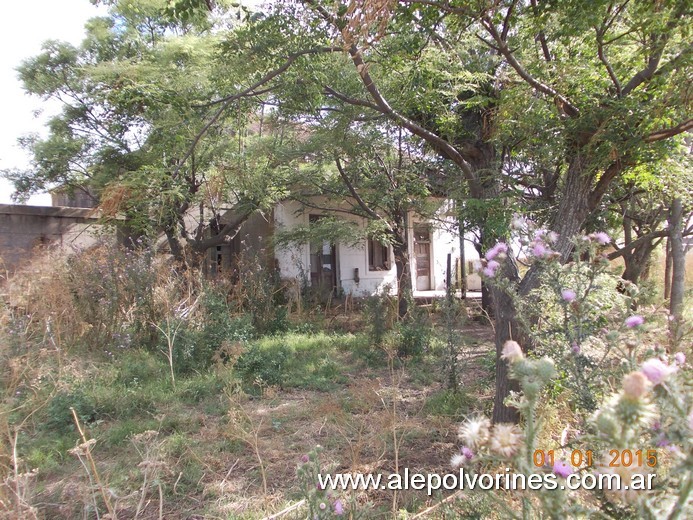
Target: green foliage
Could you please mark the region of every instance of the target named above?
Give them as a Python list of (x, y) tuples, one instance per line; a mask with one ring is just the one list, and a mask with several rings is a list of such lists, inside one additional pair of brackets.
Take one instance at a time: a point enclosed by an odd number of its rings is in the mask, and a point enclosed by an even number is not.
[(134, 349), (119, 356), (114, 363), (114, 367), (117, 374), (115, 382), (125, 387), (136, 387), (160, 380), (166, 377), (166, 369), (164, 358), (153, 352), (140, 349)]
[(283, 344), (275, 345), (271, 348), (263, 348), (263, 346), (257, 343), (252, 343), (239, 358), (236, 365), (236, 369), (247, 385), (254, 385), (261, 388), (268, 386), (282, 386), (286, 378), (286, 366), (289, 356), (289, 349)]
[(333, 389), (336, 385), (346, 382), (341, 364), (342, 352), (352, 352), (357, 345), (361, 345), (361, 337), (329, 335), (322, 333), (314, 334), (290, 333), (281, 336), (267, 337), (250, 343), (238, 360), (235, 369), (247, 385), (262, 388), (268, 386), (277, 386), (285, 388), (297, 388), (326, 391)]
[[(609, 354), (616, 346), (609, 336), (611, 328), (619, 328), (634, 306), (638, 292), (636, 287), (630, 284), (622, 291), (618, 291), (623, 285), (621, 280), (608, 272), (609, 264), (600, 260), (598, 249), (589, 241), (581, 238), (576, 240), (576, 248), (572, 262), (562, 266), (555, 263), (548, 264), (544, 272), (541, 287), (530, 294), (522, 307), (522, 312), (528, 322), (536, 324), (531, 328), (531, 336), (536, 342), (537, 353), (548, 355), (566, 370), (561, 383), (572, 391), (577, 408), (589, 412), (595, 408), (607, 382), (603, 377), (618, 377), (621, 371)], [(575, 291), (575, 300), (567, 301), (561, 294), (566, 290)]]
[(396, 312), (395, 301), (390, 295), (391, 289), (389, 285), (382, 289), (380, 293), (365, 298), (363, 302), (363, 312), (364, 322), (369, 325), (369, 338), (375, 348), (382, 346), (387, 333), (391, 330), (396, 319)]
[(406, 358), (411, 357), (416, 358), (422, 356), (430, 344), (431, 336), (431, 326), (429, 316), (425, 310), (415, 305), (411, 305), (409, 313), (405, 319), (397, 324), (396, 329), (397, 354), (401, 357)]
[(458, 420), (472, 411), (474, 402), (472, 397), (463, 390), (453, 390), (445, 389), (434, 394), (427, 398), (423, 410), (423, 412), (429, 415), (448, 417)]
[(76, 431), (76, 427), (71, 409), (74, 409), (77, 416), (81, 423), (89, 424), (94, 422), (102, 416), (93, 397), (87, 394), (83, 389), (78, 388), (72, 391), (59, 391), (53, 396), (47, 405), (46, 410), (46, 420), (44, 424), (44, 428), (49, 431), (55, 431), (61, 433)]

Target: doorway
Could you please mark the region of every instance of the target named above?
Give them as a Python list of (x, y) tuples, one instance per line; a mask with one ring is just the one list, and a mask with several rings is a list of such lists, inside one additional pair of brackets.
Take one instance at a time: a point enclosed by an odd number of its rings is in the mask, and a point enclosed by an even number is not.
[[(310, 255), (310, 277), (311, 285), (319, 294), (327, 296), (332, 293), (336, 289), (337, 285), (336, 245), (326, 240), (311, 240), (309, 245)], [(319, 215), (309, 215), (309, 223), (313, 225), (323, 217)]]
[(424, 224), (414, 225), (414, 253), (416, 277), (415, 289), (419, 291), (431, 290), (431, 252), (430, 227)]

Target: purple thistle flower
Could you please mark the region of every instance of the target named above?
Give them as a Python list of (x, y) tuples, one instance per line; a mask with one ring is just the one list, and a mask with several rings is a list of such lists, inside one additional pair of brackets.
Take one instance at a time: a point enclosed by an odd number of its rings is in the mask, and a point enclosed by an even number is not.
[(571, 289), (563, 289), (561, 292), (561, 296), (563, 300), (569, 303), (574, 301), (576, 298), (576, 292)]
[(575, 342), (573, 342), (571, 346), (571, 349), (572, 353), (577, 354), (579, 354), (581, 350), (580, 346)]
[(652, 358), (645, 361), (642, 366), (641, 371), (653, 385), (657, 386), (662, 383), (672, 374), (677, 371), (677, 367), (667, 365), (657, 358)]
[(547, 248), (543, 242), (537, 241), (534, 245), (532, 250), (532, 254), (538, 258), (543, 258), (549, 255), (551, 251)]
[(485, 267), (482, 272), (486, 277), (493, 278), (495, 275), (495, 270), (492, 269), (488, 267)]
[(670, 445), (671, 443), (666, 437), (664, 434), (661, 434), (656, 442), (656, 446), (659, 447), (666, 447)]
[(499, 242), (486, 252), (485, 258), (490, 261), (494, 259), (497, 256), (502, 253), (506, 253), (508, 249), (507, 245), (503, 242)]
[(634, 315), (627, 318), (624, 323), (625, 323), (626, 327), (630, 328), (634, 328), (639, 326), (643, 324), (645, 320), (642, 316), (638, 315)]
[(469, 448), (465, 446), (461, 448), (461, 453), (466, 459), (471, 460), (474, 456), (474, 455), (473, 451)]
[(677, 352), (674, 357), (676, 364), (680, 365), (684, 365), (686, 361), (686, 357), (684, 353), (682, 352)]
[(340, 516), (344, 514), (344, 508), (341, 500), (337, 499), (334, 504), (334, 511), (337, 516)]
[(552, 471), (555, 475), (560, 476), (558, 477), (566, 478), (573, 473), (571, 466), (567, 462), (563, 460), (556, 460), (553, 466)]
[(607, 233), (603, 232), (598, 232), (593, 234), (593, 238), (601, 245), (606, 245), (610, 243), (611, 239)]

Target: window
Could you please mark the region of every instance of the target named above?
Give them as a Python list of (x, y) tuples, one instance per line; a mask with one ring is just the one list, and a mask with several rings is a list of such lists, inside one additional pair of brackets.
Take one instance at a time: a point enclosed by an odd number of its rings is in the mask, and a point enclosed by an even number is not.
[(389, 250), (388, 246), (369, 238), (367, 245), (368, 251), (368, 263), (369, 271), (384, 271), (390, 269)]

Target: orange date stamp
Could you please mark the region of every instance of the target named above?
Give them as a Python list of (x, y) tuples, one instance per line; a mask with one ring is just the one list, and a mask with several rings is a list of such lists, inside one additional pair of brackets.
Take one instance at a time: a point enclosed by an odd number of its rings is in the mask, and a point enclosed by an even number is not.
[[(613, 449), (607, 451), (605, 466), (612, 467), (639, 467), (646, 466), (652, 468), (657, 467), (657, 451), (653, 449), (642, 450), (620, 449)], [(567, 458), (569, 463), (576, 468), (585, 466), (590, 468), (594, 463), (594, 452), (591, 450), (586, 450), (574, 449)], [(536, 467), (542, 467), (546, 465), (552, 466), (556, 463), (555, 450), (546, 450), (536, 449), (533, 454), (533, 462)]]

